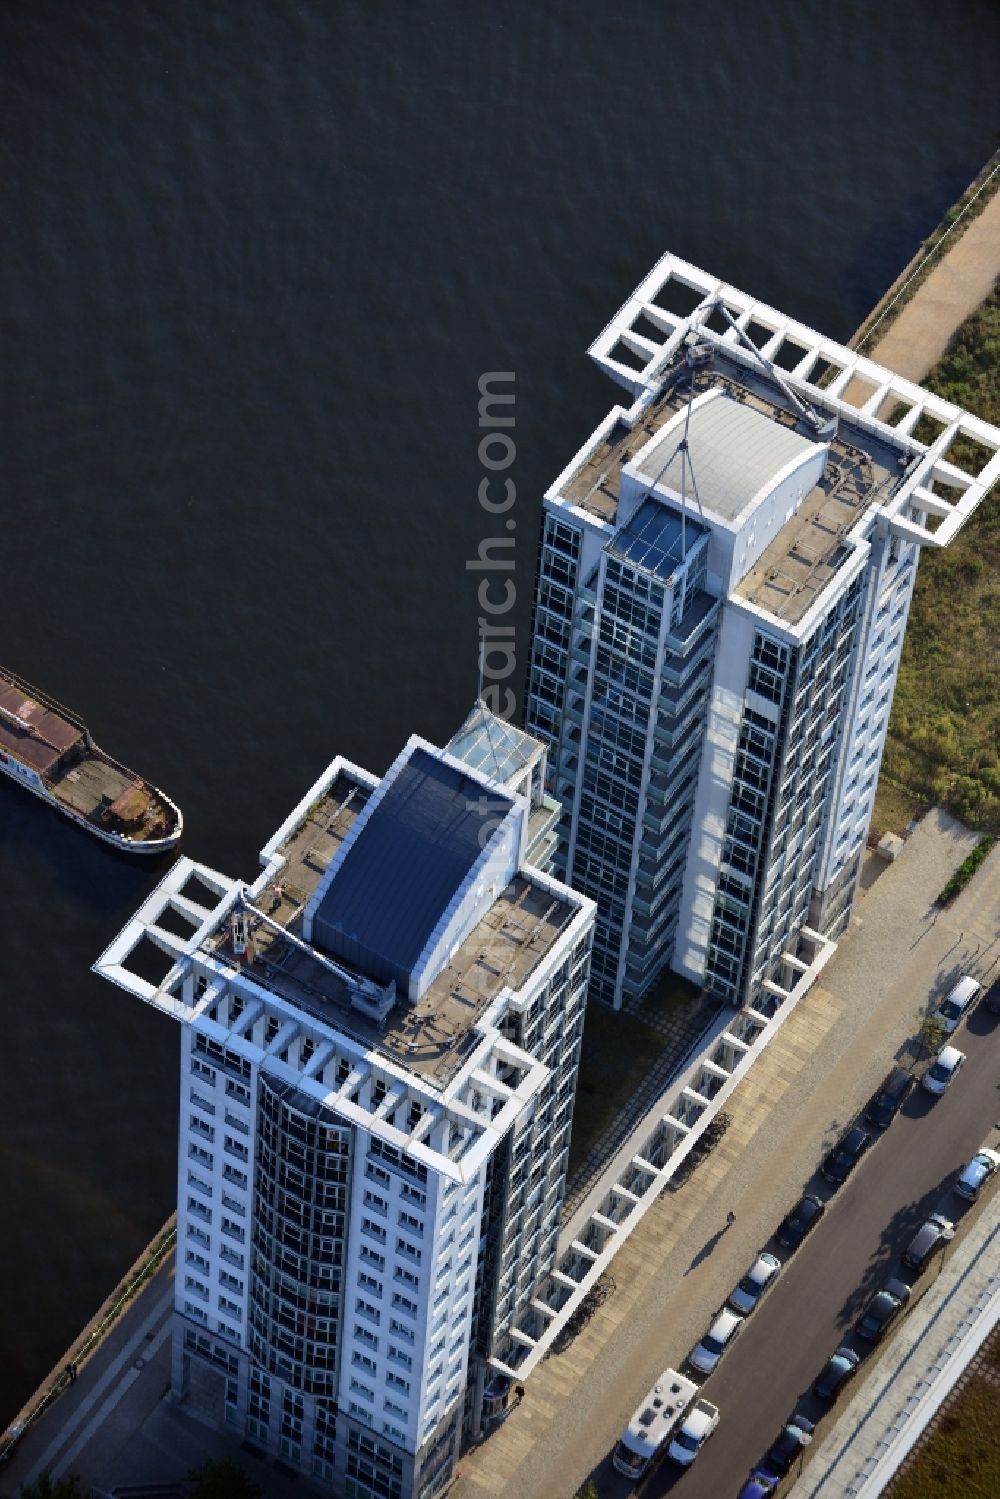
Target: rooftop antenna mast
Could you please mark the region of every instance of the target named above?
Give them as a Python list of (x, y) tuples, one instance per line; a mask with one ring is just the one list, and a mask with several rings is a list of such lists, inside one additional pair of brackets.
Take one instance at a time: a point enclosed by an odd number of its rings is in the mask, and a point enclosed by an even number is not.
[(775, 383), (819, 441), (831, 441), (837, 434), (837, 418), (823, 416), (793, 389), (774, 365), (761, 351), (733, 316), (721, 297), (714, 296), (707, 299), (697, 308), (696, 312), (719, 312), (735, 333), (738, 339), (755, 357), (767, 374)]
[(700, 517), (704, 518), (704, 512), (698, 490), (689, 443), (689, 434), (691, 410), (695, 393), (696, 374), (700, 371), (709, 369), (714, 361), (714, 349), (710, 342), (700, 341), (685, 350), (684, 358), (688, 372), (688, 391), (682, 436), (675, 447), (648, 487), (647, 494), (659, 483), (679, 454), (681, 458), (681, 545), (682, 557), (686, 556), (686, 517), (688, 506), (688, 474)]

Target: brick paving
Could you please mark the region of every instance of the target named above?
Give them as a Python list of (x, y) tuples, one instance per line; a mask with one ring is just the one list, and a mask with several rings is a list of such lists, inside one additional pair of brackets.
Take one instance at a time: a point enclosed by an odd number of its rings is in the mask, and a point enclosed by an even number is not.
[[(993, 960), (1000, 913), (1000, 849), (996, 850), (952, 907), (938, 912), (933, 899), (977, 839), (953, 819), (935, 810), (920, 823), (899, 857), (860, 899), (857, 921), (833, 960), (756, 1062), (727, 1105), (732, 1122), (724, 1137), (687, 1183), (652, 1206), (610, 1266), (617, 1288), (563, 1352), (546, 1358), (528, 1382), (526, 1397), (498, 1431), (463, 1459), (452, 1499), (516, 1495), (521, 1499), (567, 1499), (614, 1444), (629, 1413), (666, 1363), (681, 1356), (703, 1330), (706, 1314), (723, 1302), (734, 1273), (767, 1240), (779, 1208), (790, 1204), (834, 1130), (863, 1104), (913, 1031), (922, 1009), (929, 1008), (956, 969), (983, 971)], [(729, 1209), (738, 1214), (721, 1247), (712, 1252)]]

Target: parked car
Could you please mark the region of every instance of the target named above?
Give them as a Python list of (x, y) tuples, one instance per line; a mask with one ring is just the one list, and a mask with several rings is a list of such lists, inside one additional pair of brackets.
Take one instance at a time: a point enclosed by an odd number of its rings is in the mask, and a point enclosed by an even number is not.
[(911, 1288), (902, 1280), (894, 1278), (872, 1296), (855, 1326), (855, 1334), (868, 1342), (879, 1343), (903, 1309), (911, 1296)]
[(729, 1296), (728, 1303), (733, 1309), (743, 1315), (747, 1315), (754, 1310), (766, 1292), (774, 1283), (781, 1269), (781, 1263), (777, 1256), (767, 1252), (761, 1252), (749, 1270)]
[(846, 1132), (828, 1154), (821, 1165), (821, 1173), (828, 1182), (835, 1185), (842, 1184), (851, 1173), (871, 1143), (872, 1136), (860, 1126), (854, 1125)]
[(782, 1221), (776, 1232), (777, 1241), (789, 1249), (795, 1249), (812, 1230), (825, 1212), (825, 1204), (816, 1195), (806, 1194)]
[(813, 1385), (813, 1392), (817, 1397), (830, 1403), (834, 1402), (855, 1373), (860, 1363), (860, 1356), (848, 1346), (840, 1346), (830, 1358)]
[(743, 1325), (744, 1319), (730, 1310), (723, 1308), (716, 1317), (708, 1332), (689, 1355), (689, 1364), (700, 1372), (708, 1374), (713, 1371), (723, 1354), (738, 1334)]
[(950, 1085), (964, 1063), (966, 1055), (950, 1044), (942, 1048), (932, 1066), (922, 1077), (921, 1084), (925, 1090), (935, 1096), (941, 1096)]
[(966, 1013), (982, 990), (981, 984), (971, 976), (963, 975), (958, 981), (935, 1013), (943, 1025), (945, 1034), (950, 1035), (955, 1031)]
[(865, 1109), (864, 1118), (877, 1128), (884, 1130), (888, 1127), (914, 1087), (916, 1080), (912, 1074), (905, 1069), (897, 1066), (890, 1071)]
[(928, 1218), (918, 1230), (902, 1255), (903, 1265), (918, 1274), (924, 1270), (934, 1254), (943, 1249), (946, 1243), (955, 1236), (955, 1224), (941, 1213), (935, 1213)]
[(992, 985), (985, 997), (984, 1004), (985, 1009), (990, 1013), (996, 1015), (1000, 1015), (1000, 979), (997, 979)]
[(762, 1471), (772, 1474), (778, 1479), (786, 1475), (799, 1455), (812, 1440), (814, 1424), (805, 1417), (796, 1413), (785, 1425), (769, 1449), (764, 1458)]
[(698, 1399), (690, 1409), (677, 1434), (669, 1445), (667, 1454), (670, 1461), (684, 1467), (690, 1466), (719, 1423), (720, 1415), (717, 1407), (705, 1399)]
[(766, 1499), (775, 1493), (779, 1480), (771, 1475), (761, 1470), (754, 1470), (739, 1492), (738, 1499)]
[(1000, 1169), (1000, 1152), (984, 1147), (971, 1158), (962, 1170), (956, 1183), (954, 1189), (957, 1194), (971, 1201), (976, 1200), (982, 1187), (988, 1179)]

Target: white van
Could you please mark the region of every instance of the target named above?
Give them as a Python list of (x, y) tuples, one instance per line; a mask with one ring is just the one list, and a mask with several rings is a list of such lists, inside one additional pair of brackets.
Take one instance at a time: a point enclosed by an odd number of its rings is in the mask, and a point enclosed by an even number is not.
[(943, 1022), (945, 1034), (952, 1034), (956, 1029), (970, 1007), (981, 992), (983, 986), (972, 976), (962, 976), (936, 1012), (939, 1019)]

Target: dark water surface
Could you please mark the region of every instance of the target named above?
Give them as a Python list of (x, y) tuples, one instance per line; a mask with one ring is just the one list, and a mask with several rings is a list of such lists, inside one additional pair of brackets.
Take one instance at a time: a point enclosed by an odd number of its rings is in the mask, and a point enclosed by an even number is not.
[[(614, 398), (582, 351), (667, 247), (837, 336), (847, 336), (997, 143), (1000, 9), (992, 0), (749, 4), (736, 0), (631, 5), (393, 5), (105, 0), (99, 5), (0, 3), (0, 327), (5, 367), (0, 414), (0, 659), (84, 713), (99, 742), (163, 786), (185, 809), (188, 853), (233, 873), (251, 873), (258, 848), (336, 751), (380, 771), (413, 730), (443, 742), (467, 709), (476, 686), (475, 579), (462, 565), (490, 530), (477, 504), (477, 379), (484, 369), (517, 372), (518, 624), (526, 632), (540, 495)], [(0, 789), (0, 1186), (3, 1296), (0, 1300), (0, 1422), (12, 1412), (173, 1206), (177, 1035), (170, 1023), (91, 976), (88, 967), (150, 888), (155, 872), (120, 860), (6, 782)]]

